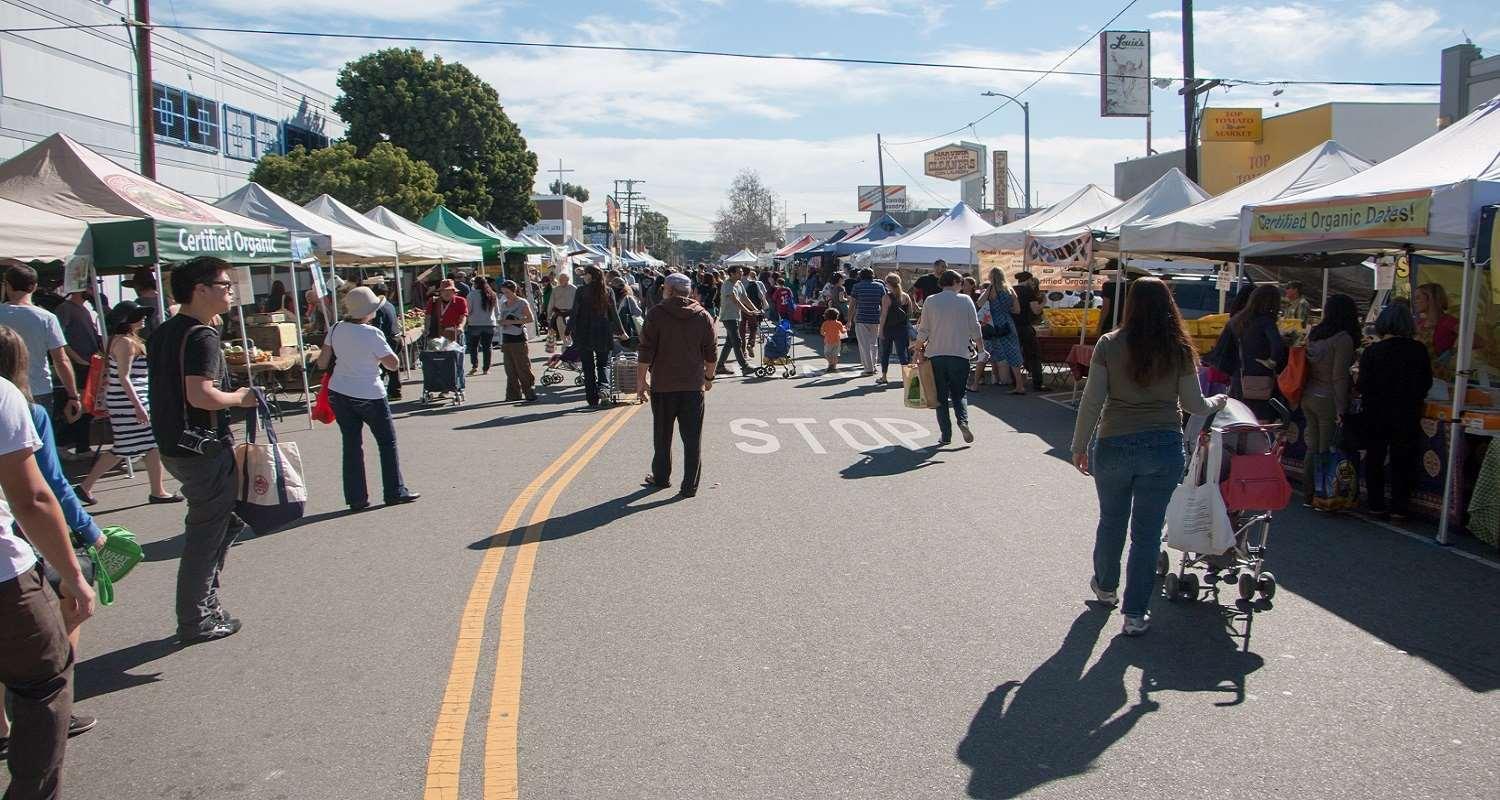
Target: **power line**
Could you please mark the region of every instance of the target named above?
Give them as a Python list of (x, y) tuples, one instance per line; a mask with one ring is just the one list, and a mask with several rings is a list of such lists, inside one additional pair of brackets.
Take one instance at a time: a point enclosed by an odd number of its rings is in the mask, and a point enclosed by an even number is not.
[[(216, 26), (153, 23), (150, 28), (182, 31), (353, 40), (387, 41), (593, 51), (664, 55), (691, 55), (743, 59), (942, 69), (1040, 75), (1063, 75), (1083, 77), (1100, 77), (1101, 73), (1090, 71), (1069, 71), (954, 63), (756, 53), (676, 48), (661, 48), (590, 44), (534, 42), (450, 37), (240, 28)], [(1306, 85), (1384, 87), (1438, 87), (1439, 83), (1314, 80), (1279, 80), (1222, 78), (1223, 83), (1260, 85)], [(108, 24), (71, 25), (0, 29), (0, 33), (21, 33), (42, 31), (92, 29), (119, 26), (133, 27), (130, 22)], [(1182, 76), (1157, 79), (1184, 82)]]
[[(1140, 0), (1131, 0), (1106, 22), (1090, 37), (1082, 42), (1059, 61), (1049, 70), (1040, 75), (1024, 88), (1014, 94), (1014, 98), (1019, 98), (1051, 74), (1058, 74), (1057, 70), (1089, 43), (1096, 40), (1098, 36), (1136, 4)], [(1009, 97), (997, 106), (966, 125), (949, 132), (907, 142), (893, 142), (888, 144), (898, 146), (922, 143), (947, 137), (970, 128), (1017, 101)]]
[(941, 205), (946, 205), (948, 201), (935, 193), (924, 184), (917, 180), (914, 175), (908, 171), (892, 153), (882, 144), (882, 148), (897, 166), (911, 181), (925, 192), (938, 201)]

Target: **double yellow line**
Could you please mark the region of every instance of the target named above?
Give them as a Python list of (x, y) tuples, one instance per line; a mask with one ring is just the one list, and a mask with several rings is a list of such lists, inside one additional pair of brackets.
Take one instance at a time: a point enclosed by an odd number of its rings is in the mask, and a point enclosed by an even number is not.
[[(525, 627), (525, 610), (539, 542), (552, 509), (562, 492), (641, 406), (633, 405), (609, 410), (519, 493), (491, 537), (461, 615), (458, 637), (431, 744), (423, 800), (458, 800), (464, 736), (484, 637), (487, 612), (506, 553), (514, 548), (516, 555), (501, 610), (499, 645), (486, 732), (484, 762), (484, 800), (506, 800), (519, 796), (517, 740)], [(560, 471), (563, 475), (549, 486), (533, 510), (519, 547), (509, 548), (502, 539), (517, 527), (527, 506)]]

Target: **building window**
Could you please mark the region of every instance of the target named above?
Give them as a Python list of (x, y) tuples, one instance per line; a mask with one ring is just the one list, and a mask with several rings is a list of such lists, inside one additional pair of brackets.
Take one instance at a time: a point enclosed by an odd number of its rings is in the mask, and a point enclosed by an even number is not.
[(273, 120), (230, 107), (224, 106), (224, 151), (227, 156), (242, 160), (257, 161), (266, 154), (280, 154), (280, 125)]
[(329, 143), (329, 138), (308, 129), (290, 124), (284, 126), (284, 143), (286, 151), (289, 152), (297, 146), (302, 146), (309, 150), (326, 148)]
[(187, 147), (217, 151), (219, 146), (218, 105), (216, 101), (187, 93), (181, 90), (153, 83), (153, 104), (156, 112), (155, 133), (158, 139)]

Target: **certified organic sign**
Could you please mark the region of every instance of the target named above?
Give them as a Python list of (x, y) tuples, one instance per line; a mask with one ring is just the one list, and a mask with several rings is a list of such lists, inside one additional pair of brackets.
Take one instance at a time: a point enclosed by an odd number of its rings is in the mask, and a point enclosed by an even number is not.
[(958, 144), (951, 144), (946, 146), (929, 151), (924, 154), (924, 173), (929, 176), (949, 180), (959, 180), (981, 172), (980, 156), (978, 151)]
[(1263, 138), (1262, 110), (1258, 108), (1212, 108), (1204, 110), (1202, 122), (1202, 142), (1260, 142)]
[(1251, 213), (1249, 240), (1253, 242), (1363, 238), (1393, 238), (1427, 235), (1432, 197), (1429, 189), (1373, 196), (1362, 199), (1343, 199), (1281, 205), (1263, 210), (1254, 209)]

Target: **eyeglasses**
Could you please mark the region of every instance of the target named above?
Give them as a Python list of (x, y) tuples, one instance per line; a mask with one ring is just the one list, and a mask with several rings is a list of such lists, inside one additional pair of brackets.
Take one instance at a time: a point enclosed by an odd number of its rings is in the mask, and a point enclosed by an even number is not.
[(232, 291), (234, 286), (234, 282), (225, 280), (227, 281), (212, 281), (204, 282), (202, 285), (227, 289)]

